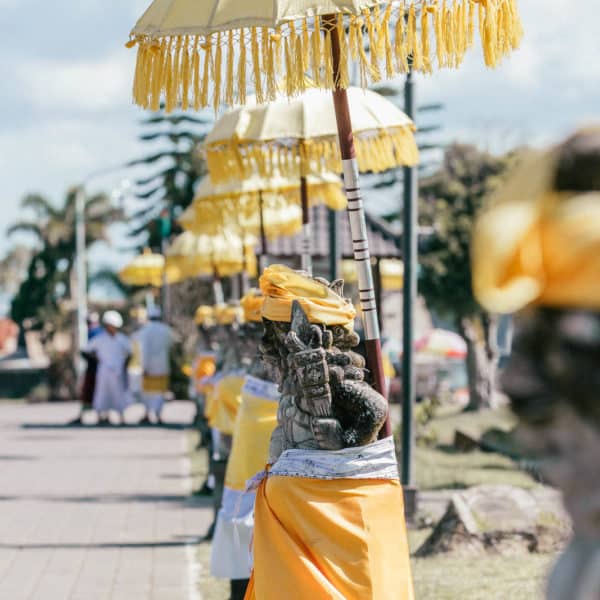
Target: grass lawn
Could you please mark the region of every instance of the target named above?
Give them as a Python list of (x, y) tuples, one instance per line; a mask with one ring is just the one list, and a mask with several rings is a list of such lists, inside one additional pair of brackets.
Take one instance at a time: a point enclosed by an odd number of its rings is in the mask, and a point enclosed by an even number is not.
[[(411, 559), (417, 600), (535, 600), (543, 598), (543, 582), (554, 557), (549, 555), (523, 554), (514, 556), (487, 555), (468, 558), (451, 555)], [(480, 452), (458, 453), (450, 448), (456, 428), (475, 437), (492, 427), (508, 431), (515, 424), (509, 410), (485, 411), (477, 413), (459, 413), (454, 409), (441, 409), (434, 419), (424, 427), (435, 430), (436, 446), (416, 448), (415, 467), (419, 489), (427, 490), (462, 489), (481, 484), (507, 484), (529, 488), (537, 485), (533, 478), (519, 469), (513, 461), (497, 454)], [(226, 600), (229, 596), (228, 582), (215, 580), (209, 575), (210, 544), (201, 544), (198, 549), (198, 560), (202, 566), (199, 586), (204, 600)], [(412, 551), (416, 550), (430, 533), (430, 528), (409, 531), (409, 540)], [(196, 452), (192, 461), (198, 484), (203, 480), (206, 461), (204, 453)]]

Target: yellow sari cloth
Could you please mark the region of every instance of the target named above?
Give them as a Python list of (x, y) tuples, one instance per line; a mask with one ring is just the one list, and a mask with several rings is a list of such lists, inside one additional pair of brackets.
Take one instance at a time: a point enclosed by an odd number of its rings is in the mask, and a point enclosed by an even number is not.
[(259, 380), (248, 375), (243, 389), (241, 404), (234, 427), (232, 448), (229, 458), (226, 475), (225, 486), (238, 491), (245, 491), (246, 482), (263, 469), (268, 457), (271, 434), (277, 425), (278, 395), (276, 385)]
[(255, 504), (254, 569), (245, 600), (319, 600), (323, 599), (348, 600), (414, 600), (414, 596), (404, 515), (402, 489), (397, 479), (338, 478), (328, 479), (271, 475), (260, 483)]
[(210, 401), (210, 405), (206, 410), (206, 414), (210, 427), (214, 428), (223, 433), (229, 435), (233, 434), (236, 419), (239, 408), (241, 404), (241, 393), (244, 382), (244, 375), (239, 373), (225, 374), (216, 385)]

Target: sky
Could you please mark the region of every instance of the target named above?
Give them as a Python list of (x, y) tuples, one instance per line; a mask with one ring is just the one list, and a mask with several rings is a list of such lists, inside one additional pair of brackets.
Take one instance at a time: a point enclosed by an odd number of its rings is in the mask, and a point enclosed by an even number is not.
[[(140, 155), (142, 148), (136, 138), (143, 112), (131, 103), (131, 86), (135, 52), (124, 47), (129, 31), (150, 0), (0, 0), (0, 107), (0, 181), (2, 185), (2, 209), (0, 213), (0, 257), (14, 243), (3, 234), (5, 229), (20, 216), (19, 201), (27, 192), (41, 192), (58, 203), (68, 187), (85, 180), (91, 172), (121, 164)], [(484, 69), (480, 51), (473, 51), (460, 69), (417, 78), (417, 103), (443, 102), (446, 108), (432, 120), (441, 121), (444, 129), (434, 135), (439, 142), (470, 141), (497, 152), (522, 144), (540, 145), (556, 141), (576, 127), (600, 119), (600, 42), (595, 31), (600, 9), (594, 0), (519, 0), (525, 35), (522, 47), (494, 71)], [(115, 250), (96, 249), (91, 262), (120, 266), (127, 257)], [(115, 173), (90, 181), (90, 190), (111, 190), (119, 186), (125, 174)]]

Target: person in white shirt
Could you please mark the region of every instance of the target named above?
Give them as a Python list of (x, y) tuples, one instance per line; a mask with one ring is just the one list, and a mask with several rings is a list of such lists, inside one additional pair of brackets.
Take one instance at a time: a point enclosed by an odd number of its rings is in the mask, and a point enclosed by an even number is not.
[(99, 424), (109, 424), (109, 411), (115, 411), (119, 413), (121, 422), (123, 422), (123, 414), (128, 404), (126, 373), (126, 366), (131, 354), (131, 345), (128, 337), (119, 332), (123, 325), (123, 319), (117, 311), (107, 311), (102, 317), (103, 332), (91, 339), (83, 352), (94, 355), (98, 362), (98, 368), (93, 403), (94, 408), (99, 416)]
[(150, 308), (148, 312), (149, 321), (134, 335), (140, 346), (142, 371), (142, 400), (146, 408), (146, 417), (139, 423), (160, 423), (162, 410), (166, 397), (169, 392), (170, 362), (170, 352), (174, 338), (173, 333), (169, 326), (161, 321), (161, 309), (155, 306)]

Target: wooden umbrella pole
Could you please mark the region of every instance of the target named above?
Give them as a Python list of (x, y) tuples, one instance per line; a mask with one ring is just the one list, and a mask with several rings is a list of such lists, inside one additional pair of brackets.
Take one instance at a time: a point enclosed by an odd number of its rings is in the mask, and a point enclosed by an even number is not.
[[(363, 316), (367, 365), (371, 372), (375, 389), (386, 397), (386, 391), (378, 317), (365, 214), (361, 194), (358, 164), (356, 154), (348, 99), (346, 90), (339, 88), (340, 72), (340, 43), (337, 35), (331, 35), (332, 49), (333, 76), (336, 88), (333, 92), (333, 99), (336, 117), (344, 178), (344, 186), (348, 202), (348, 214), (350, 223), (354, 256), (357, 266), (359, 286), (359, 295)], [(392, 434), (389, 414), (379, 436), (386, 437)], [(327, 15), (323, 20), (329, 23), (332, 32), (336, 32), (336, 15)]]
[(266, 236), (264, 218), (264, 205), (263, 194), (262, 190), (258, 190), (259, 206), (259, 217), (260, 227), (261, 249), (261, 253), (259, 263), (259, 275), (263, 271), (266, 266), (266, 260), (268, 252), (267, 238)]
[(312, 275), (313, 266), (312, 263), (311, 240), (312, 237), (311, 232), (310, 215), (308, 197), (308, 190), (307, 177), (303, 174), (300, 178), (300, 186), (302, 217), (302, 236), (301, 259), (301, 269)]

